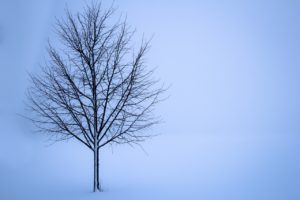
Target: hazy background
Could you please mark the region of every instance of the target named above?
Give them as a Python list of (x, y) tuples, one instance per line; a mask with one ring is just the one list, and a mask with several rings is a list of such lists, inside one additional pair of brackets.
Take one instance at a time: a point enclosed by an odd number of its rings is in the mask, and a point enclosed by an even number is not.
[[(163, 117), (165, 122), (153, 129), (154, 132), (163, 134), (143, 144), (146, 153), (138, 147), (133, 149), (127, 146), (109, 148), (101, 152), (101, 179), (106, 192), (99, 194), (92, 194), (92, 154), (78, 143), (70, 141), (55, 144), (49, 147), (45, 137), (32, 134), (30, 124), (18, 117), (15, 113), (24, 113), (24, 94), (29, 83), (27, 72), (35, 72), (46, 56), (45, 49), (49, 37), (55, 42), (53, 28), (55, 17), (63, 17), (66, 4), (73, 11), (80, 11), (88, 1), (67, 0), (0, 0), (0, 198), (39, 199), (43, 197), (67, 199), (201, 199), (300, 199), (300, 170), (300, 56), (300, 1), (268, 1), (252, 0), (247, 1), (187, 0), (183, 1), (168, 0), (162, 1), (114, 0), (120, 14), (127, 15), (128, 23), (137, 29), (137, 39), (144, 33), (147, 39), (154, 35), (148, 59), (149, 66), (157, 67), (157, 75), (167, 84), (172, 84), (168, 93), (170, 97), (158, 107), (157, 113)], [(109, 6), (112, 1), (105, 0), (104, 5)]]

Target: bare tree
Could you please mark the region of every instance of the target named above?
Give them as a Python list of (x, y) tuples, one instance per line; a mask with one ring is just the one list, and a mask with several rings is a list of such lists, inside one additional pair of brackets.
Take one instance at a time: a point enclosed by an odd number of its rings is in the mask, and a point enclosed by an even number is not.
[(61, 44), (60, 48), (55, 48), (49, 43), (48, 53), (49, 58), (39, 74), (31, 75), (32, 84), (28, 90), (29, 108), (33, 114), (30, 118), (38, 128), (38, 131), (49, 133), (57, 141), (66, 140), (72, 138), (83, 144), (93, 152), (94, 160), (94, 191), (101, 190), (101, 186), (99, 182), (99, 150), (109, 144), (138, 144), (152, 135), (144, 131), (159, 121), (153, 113), (153, 108), (160, 100), (160, 94), (165, 90), (159, 85), (159, 81), (153, 78), (153, 70), (147, 70), (144, 58), (149, 46), (149, 42), (141, 42), (141, 46), (135, 51), (132, 42), (133, 31), (129, 28), (125, 20), (119, 20), (115, 23), (110, 23), (115, 10), (111, 8), (104, 10), (99, 3), (86, 7), (82, 13), (71, 14), (68, 10), (66, 14), (66, 18), (62, 20), (57, 20), (56, 28)]

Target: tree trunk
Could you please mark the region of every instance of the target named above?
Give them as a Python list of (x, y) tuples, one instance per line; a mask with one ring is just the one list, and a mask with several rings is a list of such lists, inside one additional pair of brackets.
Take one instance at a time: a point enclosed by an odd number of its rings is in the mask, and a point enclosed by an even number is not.
[(94, 185), (93, 190), (94, 192), (99, 191), (101, 191), (101, 186), (99, 180), (99, 150), (95, 149), (97, 150), (94, 150)]

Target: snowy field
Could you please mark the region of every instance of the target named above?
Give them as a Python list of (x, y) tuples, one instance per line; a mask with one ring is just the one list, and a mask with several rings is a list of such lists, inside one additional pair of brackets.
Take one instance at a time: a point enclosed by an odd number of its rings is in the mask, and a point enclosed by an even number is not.
[(61, 142), (47, 147), (45, 140), (34, 136), (25, 135), (18, 127), (12, 128), (7, 125), (7, 129), (1, 133), (15, 133), (0, 139), (0, 199), (6, 200), (15, 199), (99, 199), (107, 200), (118, 199), (163, 199), (196, 199), (215, 200), (230, 199), (283, 200), (287, 199), (292, 200), (300, 198), (299, 186), (300, 182), (300, 158), (299, 154), (300, 142), (299, 136), (291, 134), (264, 134), (260, 135), (254, 134), (249, 135), (227, 134), (218, 135), (214, 134), (180, 134), (173, 135), (169, 134), (157, 136), (144, 144), (144, 151), (138, 147), (120, 146), (108, 148), (101, 152), (101, 181), (105, 192), (92, 194), (92, 154), (81, 145), (73, 142)]

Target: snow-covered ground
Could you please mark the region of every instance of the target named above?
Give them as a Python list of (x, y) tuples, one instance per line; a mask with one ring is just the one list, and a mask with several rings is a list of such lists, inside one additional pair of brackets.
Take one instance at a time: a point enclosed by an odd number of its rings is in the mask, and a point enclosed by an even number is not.
[(101, 181), (105, 192), (92, 194), (92, 154), (81, 145), (75, 142), (62, 142), (46, 147), (48, 143), (37, 137), (21, 131), (17, 128), (12, 128), (7, 124), (7, 128), (3, 130), (0, 142), (0, 199), (6, 200), (15, 199), (99, 199), (107, 200), (116, 199), (163, 199), (204, 199), (208, 200), (225, 199), (254, 199), (258, 200), (273, 199), (283, 199), (295, 200), (300, 198), (299, 186), (300, 182), (300, 158), (299, 154), (300, 142), (300, 137), (292, 134), (224, 134), (220, 135), (214, 134), (167, 134), (158, 136), (144, 143), (144, 151), (138, 147), (132, 148), (128, 146), (118, 146), (111, 148), (107, 148), (101, 152)]

